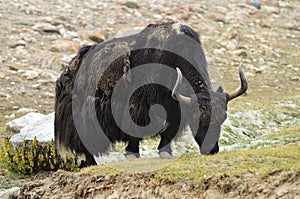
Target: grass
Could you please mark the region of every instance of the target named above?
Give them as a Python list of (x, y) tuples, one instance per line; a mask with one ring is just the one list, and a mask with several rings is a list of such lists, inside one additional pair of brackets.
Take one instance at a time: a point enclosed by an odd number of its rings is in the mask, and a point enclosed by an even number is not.
[(243, 151), (239, 150), (233, 151), (221, 152), (212, 156), (201, 156), (193, 154), (186, 154), (177, 159), (173, 160), (144, 159), (136, 161), (122, 161), (117, 163), (112, 163), (100, 166), (89, 167), (81, 170), (84, 173), (91, 173), (95, 175), (105, 174), (109, 173), (109, 174), (138, 172), (149, 171), (157, 169), (159, 166), (163, 168), (154, 172), (157, 179), (165, 179), (173, 181), (179, 181), (183, 179), (189, 179), (191, 184), (199, 183), (208, 177), (233, 176), (243, 176), (244, 173), (251, 173), (257, 175), (265, 175), (276, 170), (282, 170), (286, 172), (296, 172), (300, 171), (300, 146), (295, 144), (290, 144), (292, 145), (269, 147), (271, 148), (257, 149), (251, 149)]

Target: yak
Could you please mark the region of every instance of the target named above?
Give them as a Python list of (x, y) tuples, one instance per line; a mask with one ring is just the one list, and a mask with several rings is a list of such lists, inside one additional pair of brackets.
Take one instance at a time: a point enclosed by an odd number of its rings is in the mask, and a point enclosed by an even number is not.
[[(208, 72), (206, 61), (198, 33), (188, 26), (173, 22), (165, 22), (158, 24), (151, 24), (139, 33), (125, 37), (115, 38), (98, 44), (82, 47), (77, 54), (70, 62), (56, 82), (55, 115), (55, 143), (59, 153), (66, 150), (78, 155), (85, 155), (85, 161), (82, 165), (87, 166), (97, 164), (93, 156), (105, 153), (112, 144), (119, 141), (127, 143), (125, 156), (139, 158), (139, 144), (142, 139), (153, 136), (160, 136), (160, 142), (158, 148), (158, 152), (162, 158), (172, 158), (172, 152), (170, 142), (180, 136), (182, 131), (189, 126), (202, 154), (216, 154), (219, 150), (218, 140), (222, 124), (226, 119), (227, 105), (229, 101), (247, 92), (247, 82), (240, 66), (239, 73), (241, 85), (235, 92), (227, 93), (220, 86), (217, 91), (213, 91)], [(118, 81), (122, 81), (122, 85), (118, 91), (126, 93), (129, 85), (148, 78), (148, 84), (139, 86), (132, 92), (127, 105), (123, 105), (122, 103), (113, 103), (114, 92), (118, 89)], [(138, 126), (144, 127), (155, 121), (161, 124), (154, 134), (142, 132), (142, 134), (125, 132), (122, 128), (128, 126), (128, 115), (122, 113), (129, 113), (129, 119)], [(151, 112), (151, 107), (158, 104), (164, 108), (164, 116)], [(152, 68), (153, 72), (145, 71), (133, 72), (141, 66), (145, 69)], [(167, 85), (158, 84), (154, 83), (160, 78), (164, 80)], [(101, 127), (103, 133), (95, 133), (97, 124)], [(113, 108), (119, 111), (117, 116), (113, 114)], [(88, 90), (93, 91), (87, 94), (82, 94)], [(190, 89), (182, 83), (187, 82)], [(116, 121), (117, 119), (121, 121), (121, 125)], [(168, 69), (162, 71), (163, 66)], [(119, 99), (120, 102), (125, 99)]]

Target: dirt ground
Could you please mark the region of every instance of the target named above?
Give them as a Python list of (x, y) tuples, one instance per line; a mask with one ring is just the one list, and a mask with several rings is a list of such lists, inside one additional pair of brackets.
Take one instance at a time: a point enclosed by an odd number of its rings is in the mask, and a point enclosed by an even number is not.
[[(252, 109), (285, 99), (300, 95), (300, 2), (296, 0), (282, 1), (276, 0), (262, 1), (261, 10), (255, 7), (257, 1), (243, 0), (216, 1), (192, 0), (186, 1), (148, 0), (131, 2), (112, 0), (108, 1), (87, 0), (83, 2), (78, 0), (62, 1), (26, 1), (18, 0), (12, 1), (2, 0), (0, 4), (0, 113), (0, 147), (4, 137), (13, 136), (12, 132), (7, 131), (5, 125), (8, 121), (35, 110), (42, 113), (51, 113), (54, 107), (55, 82), (62, 69), (75, 54), (80, 46), (91, 44), (140, 30), (148, 24), (172, 20), (186, 24), (194, 28), (200, 35), (208, 63), (219, 71), (225, 90), (234, 90), (238, 83), (237, 65), (242, 61), (249, 84), (248, 98), (238, 100), (233, 104), (229, 104), (229, 112), (239, 111), (246, 107)], [(191, 187), (188, 183), (189, 179), (181, 179), (177, 181), (160, 180), (152, 173), (124, 174), (95, 176), (91, 174), (60, 172), (42, 172), (32, 176), (15, 176), (1, 168), (1, 188), (21, 187), (18, 198), (300, 198), (300, 172), (285, 173), (279, 170), (262, 177), (250, 172), (245, 174), (247, 182), (238, 177), (207, 177), (206, 181)], [(228, 191), (226, 187), (226, 178), (231, 182)]]
[[(224, 175), (224, 176), (208, 178), (201, 183), (192, 188), (188, 185), (188, 180), (171, 181), (167, 180), (157, 180), (154, 174), (150, 173), (125, 174), (109, 175), (95, 175), (75, 173), (68, 173), (64, 171), (50, 172), (41, 172), (29, 178), (24, 179), (24, 184), (21, 188), (18, 198), (105, 198), (194, 198), (283, 198), (291, 198), (295, 199), (300, 197), (299, 193), (300, 181), (300, 172), (284, 174), (282, 171), (278, 170), (263, 176), (256, 176), (250, 173), (244, 174), (247, 182), (243, 181), (240, 176), (231, 177)], [(230, 185), (226, 184), (230, 179)]]

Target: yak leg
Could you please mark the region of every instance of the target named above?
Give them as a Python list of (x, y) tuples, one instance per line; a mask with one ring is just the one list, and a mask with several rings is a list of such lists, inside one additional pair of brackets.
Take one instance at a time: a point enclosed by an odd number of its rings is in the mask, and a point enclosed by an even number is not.
[(165, 159), (169, 159), (172, 158), (172, 150), (170, 145), (172, 140), (174, 137), (173, 133), (175, 132), (176, 134), (176, 130), (170, 126), (169, 126), (163, 130), (160, 134), (161, 138), (158, 148), (160, 157)]
[(87, 152), (85, 154), (85, 160), (81, 160), (80, 164), (80, 168), (89, 167), (87, 166), (97, 165), (96, 161), (95, 161), (94, 157), (91, 153)]
[(125, 149), (126, 151), (125, 155), (127, 159), (135, 159), (140, 157), (139, 150), (139, 145), (140, 139), (136, 138), (131, 138), (128, 143), (127, 147)]
[(86, 162), (88, 166), (93, 165), (97, 165), (96, 160), (95, 162), (94, 156), (90, 153), (88, 152), (85, 154), (86, 158)]

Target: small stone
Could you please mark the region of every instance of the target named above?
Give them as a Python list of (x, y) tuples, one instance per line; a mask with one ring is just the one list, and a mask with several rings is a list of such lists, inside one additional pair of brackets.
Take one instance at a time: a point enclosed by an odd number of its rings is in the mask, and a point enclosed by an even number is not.
[(55, 96), (55, 94), (50, 92), (45, 92), (44, 95), (50, 97), (50, 98), (54, 98)]
[(17, 113), (23, 113), (21, 114), (27, 113), (36, 112), (37, 114), (37, 110), (36, 109), (28, 108), (21, 108), (17, 110)]
[(227, 19), (222, 15), (216, 13), (212, 13), (207, 16), (214, 21), (219, 22), (228, 23)]
[(243, 49), (239, 49), (239, 50), (232, 51), (231, 53), (232, 55), (236, 55), (241, 57), (245, 57), (244, 58), (248, 56), (247, 52)]
[(263, 9), (263, 11), (267, 11), (265, 12), (275, 14), (280, 14), (280, 9), (278, 7), (268, 6), (264, 6)]
[(258, 68), (253, 66), (252, 69), (255, 73), (259, 74), (263, 72), (263, 68), (262, 67)]
[(4, 118), (7, 119), (14, 119), (15, 118), (15, 114), (14, 113), (10, 115), (5, 115)]
[(25, 79), (30, 80), (38, 78), (39, 74), (37, 71), (33, 70), (29, 70), (27, 71), (23, 74), (20, 76)]
[(260, 20), (260, 21), (259, 25), (264, 28), (271, 28), (271, 25), (264, 20)]
[(97, 43), (101, 43), (101, 42), (105, 41), (105, 36), (99, 32), (95, 31), (91, 32), (88, 32), (87, 37), (91, 40)]
[(79, 43), (71, 40), (61, 40), (63, 41), (58, 41), (54, 42), (54, 43), (51, 48), (50, 50), (53, 52), (62, 52), (77, 53), (77, 51), (78, 51), (80, 47)]
[(293, 81), (299, 81), (300, 80), (300, 76), (295, 76), (290, 79)]
[(261, 6), (262, 0), (254, 0), (256, 1), (252, 1), (248, 2), (248, 3), (258, 9), (261, 9)]
[(225, 41), (225, 47), (229, 50), (235, 50), (237, 48), (238, 42), (234, 39), (230, 40), (229, 39), (226, 43)]
[(186, 20), (188, 20), (189, 19), (189, 15), (187, 14), (182, 14), (181, 17), (181, 19)]
[(19, 40), (17, 41), (11, 45), (10, 46), (11, 48), (15, 48), (22, 47), (26, 46), (26, 42), (23, 40)]
[(17, 106), (13, 106), (12, 109), (15, 110), (19, 109), (19, 107)]
[(4, 79), (5, 78), (5, 74), (2, 72), (0, 72), (0, 79)]
[(42, 84), (34, 84), (30, 87), (37, 89), (40, 89), (41, 85)]
[(35, 24), (32, 28), (32, 29), (37, 30), (38, 30), (48, 33), (59, 33), (59, 29), (55, 26), (49, 23), (39, 23)]
[(10, 66), (10, 69), (16, 71), (18, 71), (20, 69), (16, 66)]
[(140, 7), (137, 3), (130, 1), (128, 1), (122, 4), (123, 5), (129, 8), (135, 9), (139, 9)]
[(162, 15), (158, 14), (154, 14), (153, 17), (158, 20), (161, 20), (163, 18)]

